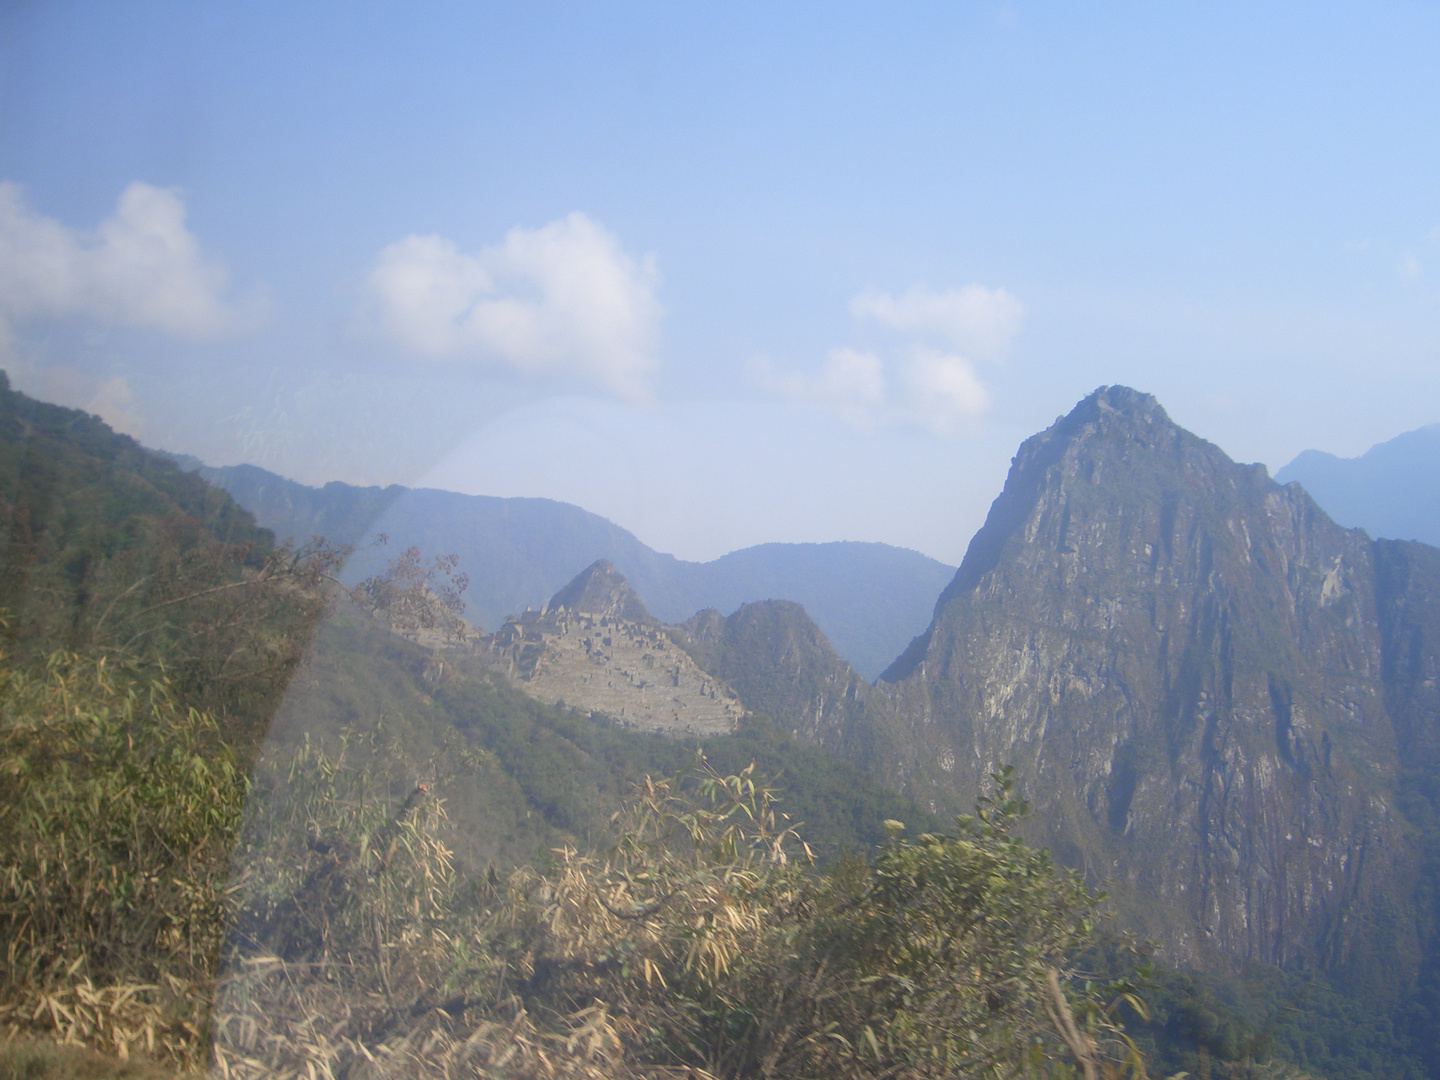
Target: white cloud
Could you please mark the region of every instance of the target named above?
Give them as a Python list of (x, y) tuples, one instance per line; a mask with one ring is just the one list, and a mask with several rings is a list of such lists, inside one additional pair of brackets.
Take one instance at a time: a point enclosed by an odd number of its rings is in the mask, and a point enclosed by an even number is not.
[(119, 198), (115, 212), (91, 232), (77, 230), (30, 210), (17, 183), (0, 182), (0, 333), (7, 335), (14, 326), (29, 320), (78, 316), (112, 324), (151, 328), (186, 337), (210, 337), (236, 330), (250, 320), (223, 299), (229, 276), (222, 264), (203, 252), (196, 237), (185, 226), (185, 205), (178, 192), (137, 181), (130, 184)]
[(968, 360), (955, 354), (950, 356), (922, 346), (917, 348), (903, 369), (904, 382), (908, 393), (907, 407), (919, 421), (939, 433), (949, 432), (958, 420), (979, 417), (989, 407), (989, 395)]
[(874, 291), (857, 294), (850, 302), (850, 312), (857, 319), (869, 318), (895, 329), (920, 338), (937, 340), (966, 353), (984, 358), (993, 358), (1003, 353), (1019, 329), (1024, 307), (1015, 296), (1003, 288), (990, 289), (975, 283), (940, 293), (917, 285), (898, 296)]
[(513, 228), (500, 243), (467, 255), (445, 237), (411, 235), (384, 248), (366, 281), (359, 325), (414, 355), (435, 359), (503, 363), (522, 373), (536, 375), (569, 374), (588, 378), (621, 397), (641, 400), (649, 395), (648, 376), (658, 366), (655, 349), (662, 309), (654, 293), (659, 280), (653, 255), (637, 261), (625, 252), (613, 234), (578, 211), (538, 229)]
[(830, 351), (820, 371), (813, 375), (796, 372), (775, 372), (766, 358), (757, 357), (748, 364), (749, 375), (758, 385), (778, 396), (815, 403), (833, 408), (849, 422), (867, 428), (878, 419), (886, 401), (886, 380), (881, 359), (876, 354), (845, 348)]
[[(880, 354), (847, 348), (832, 350), (818, 373), (775, 372), (763, 358), (749, 364), (750, 379), (773, 394), (830, 407), (851, 423), (866, 429), (878, 425), (920, 425), (940, 434), (949, 434), (959, 421), (979, 418), (990, 406), (990, 397), (970, 357), (995, 358), (1002, 354), (1018, 329), (1024, 308), (1010, 292), (973, 284), (940, 293), (916, 285), (900, 296), (872, 292), (859, 294), (850, 300), (850, 311), (856, 319), (870, 318), (906, 334), (911, 340), (887, 359)], [(945, 347), (935, 348), (937, 338)]]
[(941, 435), (951, 432), (959, 420), (978, 417), (989, 407), (989, 395), (967, 359), (916, 345), (907, 359), (898, 366), (898, 378), (887, 377), (886, 363), (878, 354), (846, 348), (832, 350), (817, 373), (776, 371), (766, 358), (756, 358), (746, 366), (752, 381), (776, 396), (812, 403), (834, 411), (845, 421), (865, 431), (883, 425), (922, 425)]

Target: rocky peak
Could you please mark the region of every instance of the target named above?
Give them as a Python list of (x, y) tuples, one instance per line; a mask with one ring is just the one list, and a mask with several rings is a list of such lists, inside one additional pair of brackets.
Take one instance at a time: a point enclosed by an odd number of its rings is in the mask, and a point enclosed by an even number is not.
[[(1177, 426), (1153, 395), (1120, 385), (1099, 387), (1048, 428), (1023, 442), (1012, 461), (1004, 488), (992, 504), (982, 528), (973, 536), (958, 572), (936, 600), (935, 617), (958, 596), (973, 591), (1000, 563), (1006, 552), (1031, 542), (1034, 522), (1044, 507), (1061, 508), (1077, 486), (1109, 489), (1124, 500), (1134, 494), (1144, 498), (1171, 467), (1187, 460), (1201, 473), (1224, 469), (1244, 473), (1247, 484), (1256, 470), (1265, 478), (1263, 466), (1239, 466), (1229, 460), (1220, 449)], [(924, 658), (934, 627), (933, 622), (879, 678), (895, 683), (912, 673)], [(1132, 466), (1143, 458), (1146, 482), (1132, 488), (1136, 479)], [(1068, 512), (1061, 509), (1058, 513), (1068, 522)], [(1061, 526), (1060, 548), (1066, 546)]]
[(1285, 962), (1322, 952), (1327, 963), (1379, 948), (1362, 927), (1395, 864), (1401, 826), (1395, 814), (1396, 733), (1384, 699), (1373, 546), (1365, 536), (1332, 523), (1298, 486), (1279, 487), (1261, 467), (1234, 463), (1217, 447), (1177, 427), (1150, 395), (1107, 386), (1020, 447), (1004, 487), (951, 583), (940, 596), (931, 626), (883, 676), (866, 709), (892, 751), (887, 778), (922, 803), (962, 810), (998, 764), (1016, 764), (1032, 797), (1042, 841), (1107, 885), (1147, 930), (1181, 956), (1224, 955)]
[(744, 604), (727, 618), (708, 608), (670, 632), (703, 668), (733, 685), (748, 709), (766, 714), (798, 737), (823, 745), (855, 739), (869, 685), (835, 650), (801, 604), (774, 599)]
[(732, 731), (745, 712), (731, 688), (705, 671), (671, 638), (669, 629), (650, 616), (637, 595), (609, 561), (598, 560), (557, 593), (542, 611), (512, 617), (500, 630), (479, 642), (479, 652), (524, 693), (548, 703), (565, 704), (642, 730), (685, 735), (717, 734)]
[(601, 559), (590, 565), (550, 599), (547, 609), (554, 611), (562, 608), (573, 613), (621, 619), (636, 623), (655, 624), (656, 620), (651, 616), (638, 595), (610, 561)]

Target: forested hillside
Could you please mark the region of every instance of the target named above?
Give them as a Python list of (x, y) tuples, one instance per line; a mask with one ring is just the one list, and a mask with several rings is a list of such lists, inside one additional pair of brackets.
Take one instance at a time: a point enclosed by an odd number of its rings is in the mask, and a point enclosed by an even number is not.
[[(209, 1063), (227, 1076), (500, 1074), (523, 1077), (737, 1076), (939, 1075), (1029, 1067), (1065, 1072), (1138, 1059), (1119, 1027), (1129, 988), (1075, 979), (1070, 958), (1093, 937), (1095, 901), (1078, 880), (1012, 835), (1023, 806), (1003, 778), (980, 814), (945, 836), (934, 819), (818, 749), (801, 747), (762, 715), (702, 744), (638, 733), (525, 697), (490, 676), (463, 645), (395, 632), (426, 624), (434, 579), (390, 567), (356, 590), (335, 579), (343, 550), (280, 548), (225, 496), (86, 416), (3, 390), (6, 627), (0, 736), (0, 916), (8, 958), (0, 984), (0, 1024), (9, 1037), (45, 1037), (177, 1065)], [(3, 1057), (34, 1073), (49, 1059), (29, 1049)]]

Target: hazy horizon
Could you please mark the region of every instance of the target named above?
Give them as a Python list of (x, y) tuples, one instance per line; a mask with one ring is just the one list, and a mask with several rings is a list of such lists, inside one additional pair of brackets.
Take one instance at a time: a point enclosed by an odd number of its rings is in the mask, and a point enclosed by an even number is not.
[(1440, 200), (1437, 189), (1440, 12), (1416, 5), (1162, 11), (1136, 6), (1060, 11), (1011, 2), (864, 12), (860, 9), (438, 6), (420, 14), (364, 5), (218, 7), (57, 3), (9, 5), (0, 16), (0, 361), (23, 391), (95, 412), (150, 445), (220, 464), (250, 462), (306, 483), (401, 484), (566, 500), (617, 522), (657, 549), (698, 560), (763, 541), (881, 540), (957, 564), (1022, 442), (1099, 385), (1122, 383), (1155, 395), (1180, 425), (1273, 473), (1307, 448), (1348, 456), (1440, 418)]

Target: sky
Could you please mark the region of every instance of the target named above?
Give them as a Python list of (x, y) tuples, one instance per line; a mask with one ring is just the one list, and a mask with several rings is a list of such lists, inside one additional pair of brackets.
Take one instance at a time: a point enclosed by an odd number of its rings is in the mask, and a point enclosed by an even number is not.
[(763, 541), (879, 540), (959, 563), (1019, 444), (1100, 384), (1124, 383), (1155, 394), (1176, 420), (1238, 458), (1279, 468), (1308, 447), (1348, 456), (1440, 417), (1440, 8), (1433, 4), (365, 4), (5, 2), (0, 5), (0, 363), (20, 390), (94, 412), (149, 445), (221, 464), (249, 461), (305, 482), (395, 483), (564, 499), (612, 519), (655, 548), (698, 560)]

